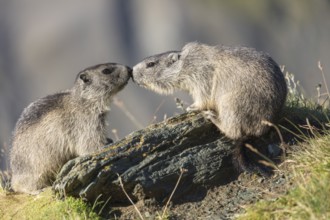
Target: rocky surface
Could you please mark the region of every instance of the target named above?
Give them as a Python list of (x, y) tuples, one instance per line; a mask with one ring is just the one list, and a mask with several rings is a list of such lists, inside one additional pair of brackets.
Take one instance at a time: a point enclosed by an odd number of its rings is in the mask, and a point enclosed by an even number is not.
[(198, 188), (205, 189), (206, 186), (224, 184), (237, 177), (231, 161), (231, 151), (232, 143), (224, 138), (213, 124), (205, 120), (201, 114), (193, 113), (187, 113), (170, 119), (161, 123), (152, 125), (145, 129), (135, 132), (118, 142), (109, 146), (101, 153), (85, 157), (80, 157), (70, 161), (64, 166), (53, 185), (53, 189), (62, 197), (67, 195), (86, 198), (87, 200), (104, 199), (111, 197), (111, 203), (126, 203), (127, 199), (119, 183), (118, 176), (119, 174), (125, 187), (133, 200), (153, 198), (160, 202), (170, 194), (179, 176), (181, 167), (185, 169), (181, 182), (176, 194), (177, 198)]
[[(182, 168), (186, 169), (171, 200), (170, 214), (172, 219), (226, 219), (231, 218), (243, 210), (243, 206), (255, 202), (261, 198), (270, 197), (284, 192), (290, 184), (288, 175), (284, 176), (282, 172), (276, 171), (272, 177), (266, 178), (252, 174), (239, 174), (233, 166), (231, 158), (232, 143), (222, 135), (214, 125), (205, 119), (201, 113), (192, 112), (179, 115), (131, 134), (116, 143), (106, 146), (103, 152), (85, 157), (79, 157), (68, 162), (62, 169), (53, 185), (53, 189), (59, 197), (72, 196), (81, 197), (93, 203), (97, 201), (106, 201), (111, 208), (111, 216), (122, 219), (137, 219), (138, 215), (124, 193), (118, 177), (122, 180), (123, 185), (129, 196), (143, 212), (146, 219), (154, 219), (157, 212), (163, 209), (178, 180)], [(280, 141), (279, 134), (273, 128), (269, 134), (250, 143), (254, 147), (277, 163), (284, 159), (281, 148), (286, 147), (286, 153), (292, 149), (286, 143), (294, 144), (299, 137), (293, 134), (298, 133), (308, 135), (308, 126), (320, 127), (324, 119), (321, 113), (309, 111), (305, 112), (300, 109), (286, 108), (279, 126), (284, 142)], [(252, 159), (256, 161), (261, 160), (254, 153), (249, 152)], [(308, 123), (305, 118), (309, 118)]]
[[(285, 168), (281, 167), (281, 171), (275, 173), (271, 178), (266, 178), (251, 174), (243, 173), (238, 176), (238, 178), (232, 181), (227, 184), (214, 187), (208, 189), (204, 196), (201, 197), (197, 200), (179, 203), (175, 200), (173, 200), (167, 210), (168, 219), (175, 220), (196, 220), (200, 219), (205, 220), (213, 220), (232, 219), (244, 212), (244, 207), (250, 204), (252, 204), (262, 199), (274, 200), (293, 186), (290, 175), (282, 174), (286, 172)], [(144, 219), (157, 219), (157, 217), (162, 215), (165, 205), (163, 204), (150, 204), (146, 201), (142, 200), (136, 203), (137, 208), (139, 209)], [(139, 219), (138, 215), (133, 206), (128, 206), (124, 207), (116, 207), (114, 212), (117, 216), (121, 216), (117, 219)], [(193, 197), (194, 193), (190, 195)]]

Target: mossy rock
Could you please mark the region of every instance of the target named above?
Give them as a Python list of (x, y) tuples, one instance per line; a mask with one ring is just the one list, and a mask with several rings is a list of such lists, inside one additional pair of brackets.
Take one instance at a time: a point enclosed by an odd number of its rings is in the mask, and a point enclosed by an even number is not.
[[(162, 201), (171, 193), (180, 173), (181, 168), (186, 169), (176, 193), (175, 197), (182, 199), (188, 197), (192, 200), (203, 197), (209, 187), (223, 185), (235, 179), (238, 175), (231, 158), (233, 145), (231, 141), (225, 138), (214, 125), (203, 117), (202, 113), (196, 112), (189, 112), (168, 119), (164, 121), (150, 126), (142, 130), (134, 132), (118, 142), (108, 146), (101, 153), (85, 157), (78, 157), (68, 162), (62, 169), (53, 185), (53, 190), (62, 198), (66, 196), (82, 197), (91, 202), (97, 200), (106, 200), (110, 198), (110, 203), (123, 203), (128, 202), (119, 183), (118, 176), (119, 174), (126, 190), (134, 201), (151, 198)], [(321, 111), (291, 106), (285, 108), (279, 124), (282, 135), (286, 143), (294, 143), (297, 138), (296, 134), (310, 135), (309, 126), (322, 127), (327, 120), (326, 114)], [(276, 129), (272, 129), (268, 134), (251, 142), (252, 146), (256, 147), (260, 152), (275, 161), (280, 162), (280, 139)], [(247, 152), (258, 162), (260, 158), (252, 152)], [(200, 192), (193, 196), (191, 192)], [(175, 201), (180, 202), (178, 199), (174, 198)]]

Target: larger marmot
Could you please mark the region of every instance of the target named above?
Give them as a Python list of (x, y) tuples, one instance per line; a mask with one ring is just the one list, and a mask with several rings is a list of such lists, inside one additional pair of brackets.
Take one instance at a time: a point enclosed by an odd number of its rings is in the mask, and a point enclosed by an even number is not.
[(190, 93), (194, 101), (193, 105), (188, 108), (191, 110), (202, 110), (209, 119), (228, 137), (232, 139), (237, 143), (234, 153), (234, 157), (240, 168), (250, 171), (253, 169), (250, 165), (248, 159), (244, 153), (244, 146), (242, 143), (249, 138), (258, 137), (266, 133), (270, 128), (261, 121), (275, 122), (285, 102), (287, 93), (287, 87), (284, 76), (276, 62), (267, 54), (251, 48), (241, 47), (211, 46), (198, 43), (188, 43), (183, 47), (181, 51), (171, 51), (149, 57), (144, 60), (133, 67), (133, 80), (137, 83), (142, 86), (160, 93), (167, 94), (173, 93), (177, 89), (185, 90)]
[(12, 187), (14, 191), (35, 194), (39, 192), (43, 187), (50, 185), (59, 169), (69, 160), (75, 157), (90, 154), (99, 150), (110, 141), (106, 136), (106, 125), (105, 121), (109, 108), (111, 98), (125, 86), (131, 76), (132, 70), (128, 67), (113, 63), (108, 63), (90, 67), (82, 71), (77, 76), (73, 88), (69, 90), (44, 97), (32, 103), (25, 108), (17, 123), (13, 133), (12, 148), (10, 158), (10, 162), (12, 173)]

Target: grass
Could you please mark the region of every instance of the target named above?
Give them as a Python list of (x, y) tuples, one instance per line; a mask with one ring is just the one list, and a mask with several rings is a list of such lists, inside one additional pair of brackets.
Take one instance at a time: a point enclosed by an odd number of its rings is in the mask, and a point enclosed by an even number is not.
[[(330, 219), (330, 143), (330, 132), (323, 136), (316, 133), (317, 137), (314, 139), (307, 139), (305, 144), (303, 144), (303, 150), (290, 157), (291, 165), (286, 172), (292, 174), (292, 181), (295, 185), (294, 189), (290, 190), (287, 195), (280, 196), (276, 201), (263, 201), (251, 206), (247, 208), (246, 213), (237, 219), (261, 219), (323, 219)], [(288, 189), (292, 186), (288, 185)]]
[[(285, 175), (290, 176), (287, 186), (287, 195), (278, 195), (278, 199), (274, 201), (261, 201), (246, 208), (246, 212), (238, 217), (238, 219), (251, 220), (259, 220), (270, 219), (274, 220), (291, 219), (300, 219), (305, 220), (309, 219), (322, 220), (330, 219), (330, 133), (329, 129), (330, 125), (329, 118), (326, 116), (329, 115), (329, 98), (330, 96), (328, 87), (324, 86), (326, 91), (323, 95), (320, 91), (321, 85), (317, 86), (318, 97), (316, 102), (304, 98), (299, 87), (299, 83), (294, 80), (294, 76), (287, 73), (286, 77), (289, 88), (289, 92), (287, 106), (292, 110), (296, 109), (296, 114), (310, 116), (310, 110), (318, 110), (313, 112), (324, 117), (321, 121), (328, 121), (328, 123), (320, 130), (308, 125), (307, 120), (307, 127), (310, 131), (313, 137), (308, 137), (303, 134), (298, 134), (299, 138), (303, 140), (303, 143), (300, 143), (302, 150), (293, 154), (290, 158), (286, 158), (288, 163), (285, 162), (281, 165), (286, 166), (284, 171)], [(324, 84), (327, 85), (321, 63), (319, 61), (318, 65), (324, 80)], [(325, 96), (324, 101), (321, 102), (322, 96)], [(291, 184), (295, 185), (292, 188)], [(321, 118), (316, 116), (314, 118)]]
[(3, 190), (0, 190), (0, 219), (57, 219), (100, 219), (97, 213), (93, 211), (92, 207), (88, 205), (81, 199), (77, 199), (69, 197), (62, 201), (55, 198), (49, 188), (37, 196), (32, 196), (24, 194), (19, 194), (9, 193)]

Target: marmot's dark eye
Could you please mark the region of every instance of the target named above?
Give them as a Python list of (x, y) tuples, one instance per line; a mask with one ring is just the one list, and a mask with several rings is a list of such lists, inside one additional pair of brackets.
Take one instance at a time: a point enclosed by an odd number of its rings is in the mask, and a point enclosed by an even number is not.
[(102, 71), (103, 74), (107, 75), (112, 73), (115, 69), (115, 67), (109, 67), (103, 70)]
[(146, 67), (149, 68), (155, 66), (156, 62), (150, 62), (146, 64)]

